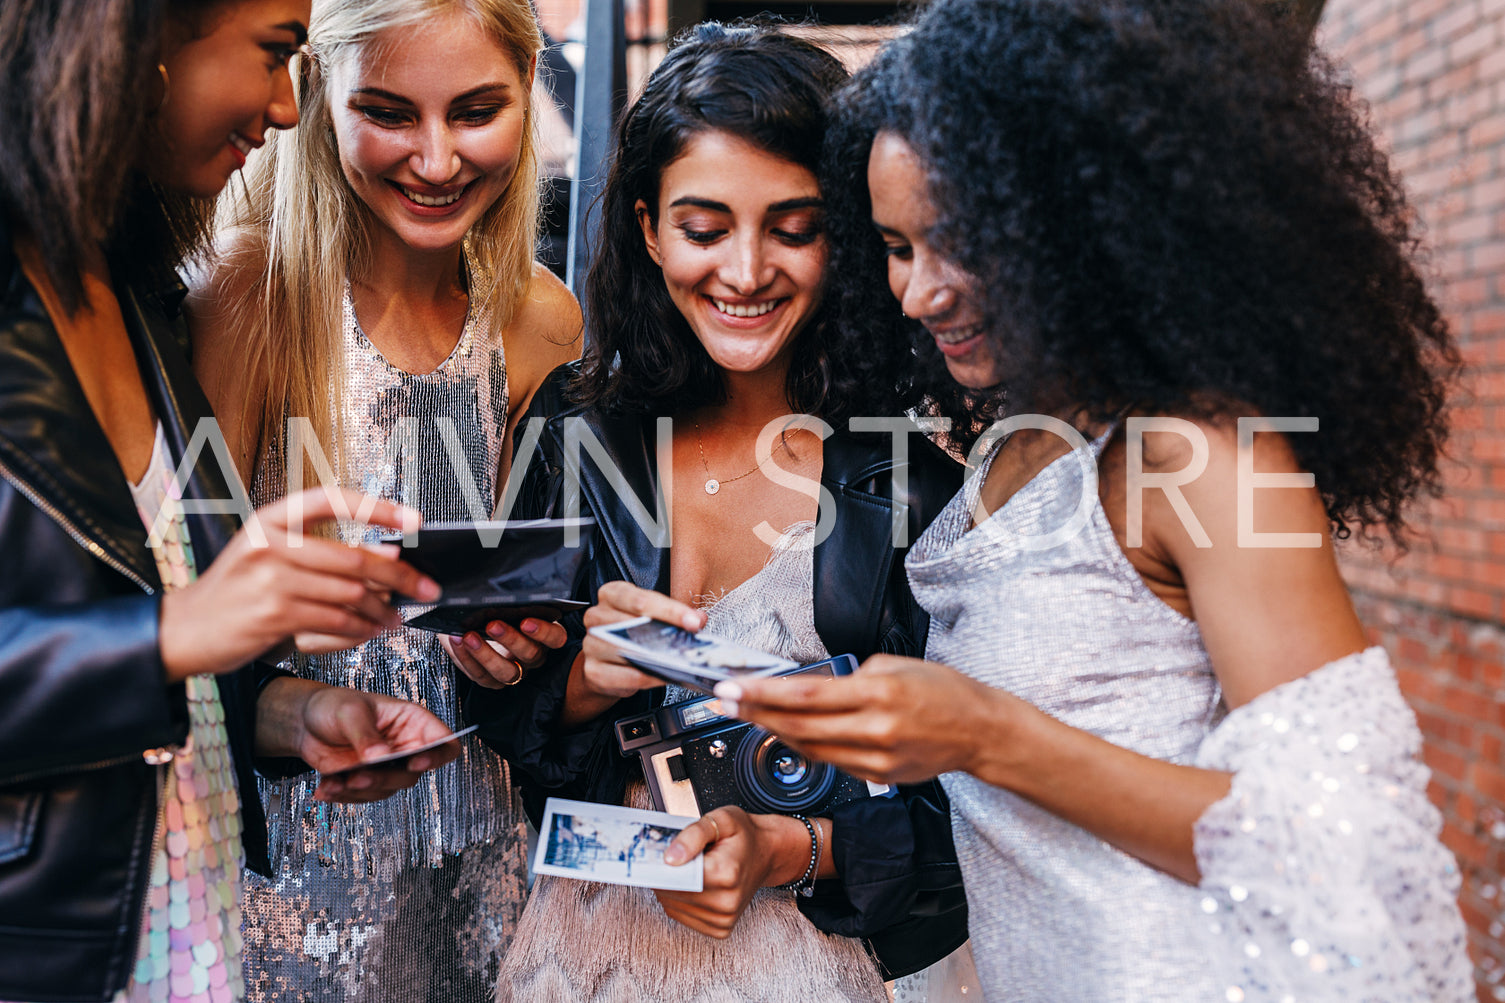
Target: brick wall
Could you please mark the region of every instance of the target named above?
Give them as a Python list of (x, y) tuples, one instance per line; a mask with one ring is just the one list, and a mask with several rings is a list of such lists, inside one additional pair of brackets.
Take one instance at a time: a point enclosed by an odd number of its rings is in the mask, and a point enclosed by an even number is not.
[(1321, 45), (1350, 65), (1356, 91), (1365, 98), (1426, 228), (1433, 289), (1449, 315), (1466, 359), (1465, 393), (1457, 401), (1445, 497), (1427, 506), (1418, 522), (1432, 537), (1401, 558), (1349, 549), (1345, 568), (1366, 626), (1396, 659), (1402, 685), (1417, 712), (1426, 738), (1434, 800), (1445, 816), (1445, 840), (1458, 856), (1465, 881), (1461, 901), (1470, 930), (1481, 1000), (1505, 1000), (1505, 0), (1328, 0), (1318, 38)]

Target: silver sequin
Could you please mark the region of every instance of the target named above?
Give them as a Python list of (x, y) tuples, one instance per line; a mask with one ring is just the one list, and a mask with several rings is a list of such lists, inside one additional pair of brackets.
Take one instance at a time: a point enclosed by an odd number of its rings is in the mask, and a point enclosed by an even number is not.
[[(1155, 758), (1189, 764), (1201, 741), (1223, 714), (1219, 690), (1196, 625), (1156, 598), (1123, 555), (1099, 504), (1084, 530), (1050, 550), (1026, 549), (1018, 539), (1052, 532), (1070, 518), (1083, 491), (1096, 491), (1080, 455), (1070, 452), (1046, 468), (980, 527), (968, 533), (985, 464), (914, 545), (906, 563), (914, 595), (932, 618), (927, 657), (1011, 692), (1066, 723)], [(986, 999), (1048, 1003), (1107, 1000), (1206, 1002), (1223, 998), (1200, 944), (1204, 895), (1016, 795), (963, 773), (941, 778), (952, 801), (955, 840), (967, 887), (974, 954)], [(1106, 437), (1095, 442), (1086, 463), (1094, 463)]]
[(942, 777), (953, 802), (956, 841), (968, 888), (971, 933), (987, 998), (1058, 1003), (1111, 999), (1169, 1003), (1334, 1001), (1376, 1003), (1458, 1003), (1473, 998), (1462, 924), (1456, 907), (1457, 869), (1438, 839), (1439, 817), (1425, 797), (1427, 771), (1417, 760), (1421, 739), (1381, 648), (1340, 659), (1226, 714), (1197, 626), (1156, 598), (1123, 554), (1099, 504), (1084, 531), (1051, 550), (1024, 549), (1017, 538), (1041, 535), (1064, 523), (1091, 480), (1106, 434), (1085, 457), (1070, 453), (1049, 466), (976, 530), (968, 532), (986, 464), (913, 547), (907, 565), (916, 597), (933, 617), (927, 656), (1016, 694), (1064, 722), (1151, 757), (1233, 773), (1233, 790), (1199, 818), (1194, 836), (1202, 887), (1183, 884), (1021, 798), (962, 773)]
[[(335, 999), (358, 1001), (439, 998), (457, 1003), (485, 1003), (526, 893), (526, 828), (505, 762), (472, 737), (456, 762), (425, 774), (415, 787), (372, 805), (326, 805), (312, 801), (312, 778), (260, 785), (267, 807), (275, 881), (250, 880), (246, 906), (247, 973), (251, 1002)], [(334, 459), (353, 487), (417, 508), (432, 522), (489, 516), (507, 417), (507, 385), (502, 343), (485, 306), (474, 299), (456, 348), (433, 372), (413, 376), (384, 359), (360, 329), (347, 288), (343, 347), (343, 436)], [(327, 656), (300, 657), (288, 666), (305, 677), (413, 700), (448, 722), (458, 722), (454, 667), (432, 633), (403, 628), (384, 632), (358, 649)], [(263, 461), (256, 484), (258, 502), (281, 493), (282, 458), (273, 454)]]

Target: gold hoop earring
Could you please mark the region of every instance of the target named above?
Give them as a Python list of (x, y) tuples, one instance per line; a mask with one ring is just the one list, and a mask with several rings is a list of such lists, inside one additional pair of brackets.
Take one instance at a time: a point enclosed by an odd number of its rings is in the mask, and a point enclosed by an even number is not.
[(170, 78), (169, 73), (164, 63), (159, 62), (156, 66), (161, 78), (163, 87), (163, 94), (158, 104), (152, 113), (154, 115), (160, 112), (167, 104), (170, 94)]

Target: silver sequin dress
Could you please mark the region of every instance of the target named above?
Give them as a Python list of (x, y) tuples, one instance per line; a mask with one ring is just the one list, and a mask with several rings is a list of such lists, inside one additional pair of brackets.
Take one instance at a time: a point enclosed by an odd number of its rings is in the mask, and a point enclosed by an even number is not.
[[(1155, 597), (1124, 554), (1097, 500), (1096, 463), (1107, 434), (1086, 453), (1069, 453), (1048, 466), (989, 518), (969, 532), (986, 463), (913, 546), (906, 563), (914, 595), (932, 617), (926, 656), (1018, 696), (1068, 724), (1154, 758), (1234, 772), (1233, 792), (1204, 813), (1195, 835), (1203, 888), (1183, 884), (1020, 797), (963, 773), (942, 776), (952, 803), (955, 840), (968, 891), (972, 946), (986, 999), (1022, 1003), (1280, 1001), (1460, 1001), (1471, 998), (1462, 926), (1455, 904), (1457, 869), (1436, 838), (1440, 819), (1425, 799), (1426, 771), (1415, 759), (1420, 735), (1378, 648), (1334, 663), (1227, 714), (1197, 625)], [(1090, 499), (1091, 516), (1082, 531), (1044, 549), (1029, 543), (1067, 524), (1082, 497)]]
[[(790, 893), (766, 888), (756, 893), (729, 939), (717, 941), (668, 919), (650, 890), (539, 875), (497, 987), (496, 1003), (816, 1003), (887, 1003), (880, 974), (859, 941), (819, 932), (798, 910)], [(814, 522), (792, 526), (781, 538), (763, 569), (707, 606), (707, 631), (736, 642), (807, 663), (829, 657), (815, 628), (812, 600)], [(629, 786), (627, 801), (637, 807), (651, 807), (645, 786), (639, 780)], [(665, 700), (674, 703), (697, 695), (671, 686)]]
[[(490, 1003), (493, 982), (526, 896), (526, 829), (506, 763), (472, 737), (456, 762), (426, 774), (415, 787), (372, 805), (326, 805), (312, 801), (313, 778), (263, 784), (275, 881), (249, 877), (245, 908), (246, 979), (251, 1003), (336, 1000), (346, 1003)], [(501, 340), (484, 305), (473, 300), (460, 339), (450, 356), (430, 374), (412, 375), (389, 365), (360, 329), (347, 288), (343, 348), (344, 437), (338, 461), (354, 488), (417, 508), (431, 521), (482, 518), (489, 514), (507, 419), (506, 369)], [(458, 721), (454, 669), (434, 634), (409, 628), (386, 631), (353, 651), (296, 660), (290, 667), (302, 676), (417, 701), (448, 722)], [(282, 494), (282, 459), (271, 455), (257, 474), (257, 502)]]

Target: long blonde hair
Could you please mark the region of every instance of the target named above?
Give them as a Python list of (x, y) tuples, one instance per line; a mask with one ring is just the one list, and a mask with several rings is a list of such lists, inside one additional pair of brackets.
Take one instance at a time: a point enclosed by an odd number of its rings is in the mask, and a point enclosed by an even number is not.
[[(263, 275), (238, 302), (225, 304), (225, 317), (247, 342), (248, 381), (242, 433), (254, 447), (252, 466), (271, 452), (281, 454), (287, 417), (307, 417), (319, 442), (330, 456), (340, 452), (343, 297), (347, 275), (367, 272), (374, 216), (346, 181), (340, 162), (330, 106), (330, 69), (344, 59), (356, 57), (382, 33), (452, 9), (464, 12), (511, 56), (524, 83), (543, 41), (528, 0), (314, 0), (307, 49), (296, 68), (300, 125), (287, 133), (274, 134), (247, 175), (245, 193), (230, 198), (223, 215), (241, 243), (263, 263)], [(534, 114), (529, 113), (524, 126), (515, 174), (501, 197), (477, 221), (465, 238), (475, 264), (468, 295), (487, 302), (499, 329), (514, 317), (532, 274), (539, 217), (540, 184)], [(305, 456), (305, 483), (315, 483), (314, 471)]]

